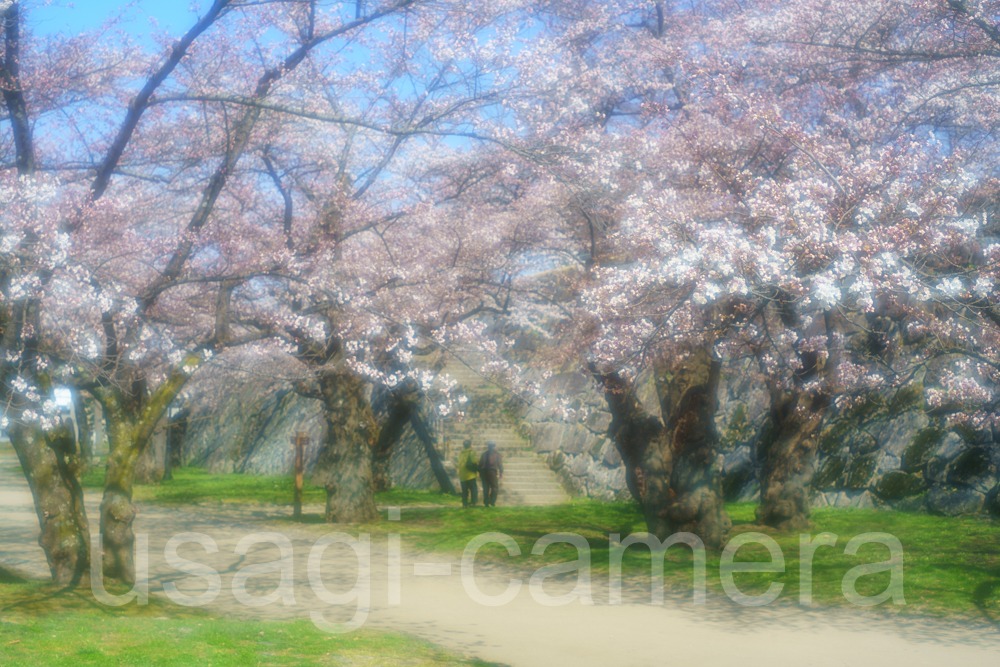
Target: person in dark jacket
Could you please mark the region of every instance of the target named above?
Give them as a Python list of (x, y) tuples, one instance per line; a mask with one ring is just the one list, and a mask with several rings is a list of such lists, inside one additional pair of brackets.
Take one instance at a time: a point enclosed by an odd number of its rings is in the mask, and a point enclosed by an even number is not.
[(483, 485), (484, 503), (486, 507), (495, 506), (499, 487), (499, 480), (503, 475), (503, 466), (502, 457), (494, 441), (488, 441), (486, 450), (481, 457), (479, 463), (479, 470)]

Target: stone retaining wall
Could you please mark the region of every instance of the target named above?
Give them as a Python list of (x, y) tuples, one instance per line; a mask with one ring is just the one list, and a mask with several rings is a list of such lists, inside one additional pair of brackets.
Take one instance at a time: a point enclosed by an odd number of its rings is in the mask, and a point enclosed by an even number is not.
[[(922, 389), (919, 385), (890, 396), (876, 396), (846, 411), (832, 410), (822, 426), (814, 479), (814, 507), (891, 508), (952, 516), (989, 510), (1000, 514), (1000, 431), (973, 431), (960, 425), (948, 427), (943, 418), (930, 415), (924, 405)], [(606, 435), (612, 417), (594, 381), (581, 373), (568, 371), (554, 375), (542, 383), (546, 408), (561, 400), (570, 410), (571, 418), (554, 418), (548, 409), (529, 409), (524, 416), (534, 449), (544, 454), (567, 488), (577, 495), (607, 500), (629, 498), (622, 464), (616, 448)], [(756, 501), (759, 497), (758, 466), (754, 456), (755, 440), (768, 411), (769, 399), (763, 387), (755, 386), (748, 376), (724, 375), (720, 384), (720, 402), (716, 423), (720, 436), (724, 494), (729, 501)], [(649, 414), (660, 416), (653, 378), (648, 374), (639, 378), (639, 398)]]

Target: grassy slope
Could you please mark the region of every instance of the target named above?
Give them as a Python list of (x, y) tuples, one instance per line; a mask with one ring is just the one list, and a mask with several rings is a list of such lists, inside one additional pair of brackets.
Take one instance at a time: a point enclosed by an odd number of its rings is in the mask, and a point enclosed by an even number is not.
[[(287, 666), (327, 664), (397, 666), (492, 665), (465, 658), (404, 634), (362, 630), (342, 635), (326, 635), (308, 621), (274, 622), (219, 618), (151, 597), (148, 606), (127, 605), (118, 609), (97, 603), (87, 591), (58, 592), (48, 586), (22, 581), (0, 568), (0, 663), (3, 667), (128, 665), (228, 667), (250, 665)], [(175, 480), (156, 486), (136, 486), (135, 499), (170, 505), (199, 502), (262, 503), (291, 503), (292, 478), (244, 475), (210, 475), (201, 470), (183, 469), (174, 472)], [(459, 503), (456, 499), (436, 493), (399, 490), (377, 495), (377, 502), (396, 505)], [(100, 489), (103, 485), (103, 468), (94, 468), (84, 480), (85, 487)], [(306, 483), (304, 501), (325, 502), (325, 491)]]
[[(134, 490), (134, 499), (162, 504), (221, 503), (271, 503), (291, 505), (293, 490), (293, 477), (238, 474), (211, 474), (204, 470), (195, 468), (182, 468), (173, 471), (173, 479), (160, 484), (147, 486), (137, 485)], [(430, 504), (435, 505), (460, 505), (460, 498), (435, 492), (397, 489), (376, 494), (376, 502), (380, 504), (397, 505)], [(326, 503), (325, 490), (312, 484), (306, 479), (303, 490), (303, 503)], [(103, 489), (104, 468), (94, 466), (83, 479), (83, 486), (88, 489)]]
[[(883, 532), (898, 536), (904, 548), (904, 593), (907, 606), (894, 608), (890, 601), (880, 606), (885, 611), (957, 614), (1000, 621), (1000, 524), (981, 517), (950, 518), (869, 510), (824, 508), (814, 511), (813, 537), (825, 531), (839, 536), (836, 548), (819, 547), (813, 561), (813, 599), (819, 605), (847, 605), (840, 585), (847, 571), (858, 565), (889, 560), (889, 549), (879, 544), (863, 545), (855, 557), (843, 554), (848, 540), (865, 532)], [(460, 555), (473, 535), (492, 530), (513, 536), (521, 548), (521, 556), (511, 558), (500, 544), (483, 547), (478, 557), (533, 571), (543, 564), (576, 559), (576, 549), (568, 545), (551, 545), (542, 557), (531, 555), (532, 544), (546, 533), (573, 532), (586, 537), (591, 547), (593, 577), (607, 576), (609, 565), (609, 533), (642, 532), (644, 525), (636, 504), (578, 501), (567, 505), (541, 508), (450, 509), (407, 509), (402, 515), (402, 521), (358, 526), (359, 531), (380, 535), (393, 531), (402, 533), (405, 546)], [(754, 504), (729, 504), (728, 508), (735, 524), (733, 534), (755, 530), (770, 534), (781, 547), (786, 565), (784, 573), (735, 573), (735, 582), (745, 594), (761, 594), (773, 582), (785, 584), (779, 599), (797, 602), (799, 594), (799, 533), (784, 534), (752, 524)], [(676, 545), (667, 554), (665, 568), (667, 587), (677, 591), (691, 591), (692, 573), (690, 549)], [(649, 581), (650, 552), (642, 545), (628, 548), (623, 559), (623, 575), (633, 580)], [(880, 594), (889, 584), (889, 572), (862, 576), (856, 590), (865, 597)], [(719, 576), (719, 555), (708, 555), (707, 571), (709, 595), (724, 595)], [(764, 546), (749, 545), (738, 550), (736, 561), (771, 560)], [(328, 528), (315, 525), (318, 534)]]
[(130, 604), (116, 609), (97, 603), (87, 591), (56, 592), (37, 583), (6, 583), (0, 583), (0, 664), (5, 667), (146, 665), (167, 667), (196, 665), (219, 667), (237, 666), (358, 665), (402, 666), (489, 665), (481, 661), (466, 659), (426, 642), (402, 634), (361, 630), (350, 634), (330, 635), (317, 630), (309, 621), (274, 622), (219, 618), (195, 609), (188, 609), (151, 597), (149, 606)]
[[(905, 550), (904, 590), (907, 607), (895, 611), (963, 614), (1000, 620), (1000, 524), (981, 517), (950, 518), (868, 510), (823, 508), (814, 511), (814, 536), (823, 531), (840, 536), (836, 548), (819, 547), (814, 559), (814, 600), (820, 604), (846, 605), (841, 589), (842, 576), (853, 566), (888, 559), (888, 550), (880, 545), (867, 545), (854, 557), (843, 554), (848, 539), (866, 532), (887, 532), (900, 538)], [(455, 506), (458, 499), (433, 492), (392, 491), (377, 495), (377, 502), (386, 505), (438, 504), (442, 508), (407, 508), (401, 522), (382, 522), (356, 528), (377, 535), (400, 531), (410, 548), (460, 554), (473, 535), (494, 530), (508, 534), (520, 544), (522, 555), (512, 559), (500, 545), (486, 546), (478, 556), (532, 571), (541, 564), (575, 558), (575, 550), (567, 545), (552, 545), (543, 556), (531, 556), (531, 546), (542, 534), (571, 531), (587, 537), (592, 549), (592, 568), (595, 577), (608, 573), (609, 533), (629, 534), (645, 529), (636, 504), (580, 501), (556, 507), (472, 509), (467, 511)], [(290, 504), (291, 478), (245, 475), (211, 475), (195, 468), (175, 471), (175, 480), (156, 486), (137, 486), (136, 499), (166, 504), (201, 502), (269, 502)], [(782, 547), (786, 566), (784, 574), (736, 573), (736, 582), (748, 595), (763, 592), (772, 581), (785, 584), (780, 599), (797, 601), (799, 592), (799, 534), (779, 534), (766, 529)], [(690, 551), (679, 546), (667, 553), (665, 576), (669, 587), (682, 591), (691, 589)], [(644, 546), (634, 546), (625, 553), (624, 574), (634, 579), (648, 580), (650, 555)], [(728, 505), (737, 532), (752, 530), (754, 504)], [(857, 590), (864, 595), (876, 595), (888, 586), (888, 572), (861, 577)], [(708, 580), (710, 591), (723, 595), (719, 578), (719, 556), (708, 555)], [(740, 550), (736, 560), (767, 559), (765, 548), (749, 546)], [(305, 502), (323, 502), (323, 490), (307, 484)], [(86, 485), (100, 488), (103, 472), (95, 469), (85, 480)], [(314, 526), (317, 534), (328, 531), (325, 526)], [(321, 518), (306, 516), (306, 522), (320, 522)]]

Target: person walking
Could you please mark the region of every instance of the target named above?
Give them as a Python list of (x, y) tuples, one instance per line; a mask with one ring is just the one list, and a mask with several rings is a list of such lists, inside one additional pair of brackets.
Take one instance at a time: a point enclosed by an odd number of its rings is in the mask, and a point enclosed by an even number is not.
[(462, 494), (462, 503), (465, 508), (476, 505), (478, 501), (478, 485), (476, 480), (478, 469), (475, 452), (472, 448), (472, 440), (466, 439), (463, 443), (463, 449), (459, 456), (458, 463), (458, 471)]
[(484, 506), (495, 506), (498, 492), (499, 480), (503, 475), (503, 466), (502, 457), (494, 441), (488, 441), (486, 450), (481, 457), (479, 463), (479, 469), (483, 484)]

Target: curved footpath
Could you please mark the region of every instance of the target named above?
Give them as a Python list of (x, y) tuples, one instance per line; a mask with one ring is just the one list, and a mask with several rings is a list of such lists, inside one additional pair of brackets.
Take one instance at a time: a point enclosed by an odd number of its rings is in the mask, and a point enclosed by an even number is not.
[[(593, 581), (593, 605), (542, 606), (531, 597), (526, 580), (514, 600), (501, 606), (484, 606), (472, 600), (462, 585), (460, 557), (410, 552), (403, 543), (399, 604), (389, 604), (390, 591), (387, 544), (380, 538), (371, 544), (371, 610), (363, 627), (407, 632), (466, 655), (519, 667), (566, 665), (733, 665), (754, 666), (874, 664), (996, 666), (1000, 660), (1000, 630), (993, 626), (949, 623), (933, 619), (889, 618), (860, 609), (806, 610), (790, 604), (743, 608), (710, 591), (707, 604), (696, 607), (688, 597), (667, 597), (664, 606), (649, 605), (649, 588), (624, 586), (622, 606), (608, 606), (607, 582), (600, 578)], [(180, 592), (195, 596), (206, 589), (206, 580), (179, 572), (165, 562), (164, 547), (171, 536), (188, 531), (206, 533), (217, 542), (219, 553), (209, 554), (198, 544), (181, 545), (178, 555), (213, 567), (221, 574), (222, 592), (205, 608), (217, 613), (275, 619), (310, 618), (310, 612), (321, 611), (329, 622), (346, 622), (353, 616), (356, 604), (331, 605), (316, 597), (306, 571), (309, 555), (320, 534), (269, 522), (288, 512), (287, 508), (169, 508), (141, 504), (135, 525), (136, 532), (149, 534), (150, 594), (163, 595), (163, 583), (174, 583)], [(44, 578), (48, 575), (43, 553), (37, 545), (38, 524), (24, 478), (2, 469), (15, 463), (14, 459), (0, 460), (0, 564)], [(230, 589), (234, 573), (250, 564), (273, 562), (279, 555), (275, 546), (256, 546), (245, 556), (233, 555), (237, 541), (253, 532), (280, 531), (293, 544), (294, 604), (251, 607), (238, 602)], [(357, 559), (346, 545), (330, 545), (322, 561), (322, 581), (333, 594), (351, 590), (357, 578)], [(510, 580), (525, 575), (501, 567), (477, 567), (475, 581), (484, 594), (501, 595)], [(280, 575), (273, 573), (252, 576), (246, 588), (253, 595), (264, 595), (276, 589)], [(547, 580), (544, 591), (552, 596), (568, 592), (576, 582), (575, 571), (570, 581)], [(98, 495), (87, 494), (88, 516), (97, 517)], [(437, 564), (415, 568), (413, 562)]]

